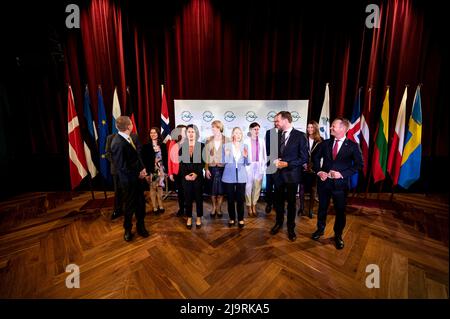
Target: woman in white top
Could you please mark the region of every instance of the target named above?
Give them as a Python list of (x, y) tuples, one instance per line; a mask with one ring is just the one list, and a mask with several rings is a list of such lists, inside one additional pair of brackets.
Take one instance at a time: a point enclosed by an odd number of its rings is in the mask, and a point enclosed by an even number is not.
[(247, 180), (245, 194), (246, 204), (249, 218), (250, 216), (257, 217), (256, 205), (260, 195), (263, 177), (265, 173), (267, 159), (265, 143), (264, 139), (260, 139), (259, 136), (260, 124), (254, 122), (249, 125), (249, 136), (246, 138), (245, 143), (248, 147), (249, 166), (246, 166), (247, 176)]

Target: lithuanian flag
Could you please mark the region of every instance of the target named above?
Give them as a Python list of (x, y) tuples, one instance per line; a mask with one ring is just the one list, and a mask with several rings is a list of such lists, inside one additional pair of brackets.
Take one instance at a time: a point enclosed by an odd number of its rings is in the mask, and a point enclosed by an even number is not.
[(380, 119), (376, 134), (374, 148), (372, 164), (372, 172), (373, 178), (375, 183), (384, 180), (386, 175), (386, 171), (388, 150), (388, 143), (389, 121), (389, 88), (387, 88), (386, 94), (384, 100)]

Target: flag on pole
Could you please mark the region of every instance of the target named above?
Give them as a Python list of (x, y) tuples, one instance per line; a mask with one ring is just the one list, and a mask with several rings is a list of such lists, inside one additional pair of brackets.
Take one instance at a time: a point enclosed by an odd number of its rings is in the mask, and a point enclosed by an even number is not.
[(414, 99), (412, 111), (409, 121), (407, 133), (400, 170), (398, 185), (406, 189), (408, 188), (416, 181), (420, 178), (421, 157), (422, 153), (421, 143), (422, 131), (422, 116), (421, 103), (420, 84), (417, 88)]
[(375, 145), (373, 154), (372, 167), (372, 172), (373, 178), (375, 183), (381, 181), (385, 179), (386, 171), (386, 167), (388, 142), (387, 138), (389, 129), (389, 88), (387, 88), (385, 97), (382, 108), (380, 119), (377, 130), (375, 140)]
[(327, 83), (326, 85), (324, 99), (320, 117), (319, 124), (320, 136), (324, 139), (329, 139), (330, 137), (330, 111), (329, 98), (330, 100), (329, 93), (329, 84)]
[(88, 174), (87, 169), (87, 165), (85, 155), (83, 148), (83, 141), (81, 136), (81, 132), (78, 118), (75, 107), (73, 93), (70, 85), (68, 88), (68, 136), (69, 162), (70, 170), (71, 188), (73, 189), (78, 186), (81, 182)]
[[(361, 150), (362, 152), (364, 165), (363, 168), (364, 176), (367, 176), (368, 167), (369, 151), (370, 131), (364, 115), (364, 110), (361, 114), (361, 121), (360, 119), (361, 124), (360, 145)], [(370, 112), (371, 104), (371, 88), (369, 88), (368, 93), (369, 91), (368, 104), (368, 112)]]
[(92, 158), (92, 153), (91, 149), (88, 145), (93, 145), (97, 139), (97, 134), (94, 121), (93, 122), (90, 106), (90, 102), (87, 84), (86, 86), (84, 98), (83, 112), (85, 117), (89, 133), (88, 136), (84, 136), (84, 147), (85, 155), (89, 172), (93, 179), (98, 173), (97, 168)]
[(393, 137), (388, 159), (387, 170), (393, 182), (393, 186), (397, 185), (400, 172), (400, 168), (401, 164), (404, 145), (405, 128), (406, 120), (406, 114), (407, 92), (407, 87), (405, 87), (404, 93), (399, 108), (395, 127), (395, 131)]
[(114, 134), (118, 133), (118, 131), (115, 124), (116, 120), (120, 115), (121, 117), (121, 112), (119, 100), (118, 97), (117, 88), (116, 86), (114, 91), (113, 98), (112, 117), (112, 133)]
[(164, 87), (165, 86), (161, 85), (162, 91), (162, 95), (161, 116), (161, 133), (164, 144), (165, 143), (170, 139), (169, 115), (166, 97), (164, 91)]
[(110, 176), (109, 163), (108, 159), (106, 157), (106, 140), (109, 133), (106, 115), (105, 109), (102, 96), (102, 91), (99, 85), (98, 92), (98, 117), (99, 139), (99, 143), (100, 165), (100, 171), (105, 180), (108, 181)]
[(126, 101), (127, 107), (126, 109), (127, 113), (128, 113), (133, 125), (132, 133), (138, 134), (137, 133), (137, 128), (135, 120), (134, 111), (132, 100), (129, 88), (127, 85), (127, 97)]
[(91, 111), (91, 105), (89, 95), (88, 87), (86, 84), (84, 99), (83, 111), (91, 138), (95, 140), (96, 142), (98, 139), (98, 137), (95, 122), (93, 119)]
[[(361, 124), (361, 111), (360, 102), (361, 88), (359, 88), (357, 96), (354, 105), (352, 114), (350, 122), (351, 122), (350, 127), (347, 133), (347, 138), (359, 144), (360, 144)], [(353, 189), (357, 187), (358, 181), (358, 173), (354, 173), (350, 179), (351, 183), (350, 188)]]
[(361, 89), (359, 89), (354, 105), (352, 114), (350, 122), (350, 126), (348, 131), (347, 134), (347, 138), (359, 144), (360, 140), (361, 126), (360, 118), (361, 114), (360, 101), (360, 97)]

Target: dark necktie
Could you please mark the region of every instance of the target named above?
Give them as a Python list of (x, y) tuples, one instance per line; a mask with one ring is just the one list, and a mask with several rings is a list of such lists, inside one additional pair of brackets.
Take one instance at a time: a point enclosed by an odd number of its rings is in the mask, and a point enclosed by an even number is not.
[(283, 131), (282, 135), (281, 136), (279, 147), (279, 155), (282, 155), (284, 151), (285, 147), (286, 137), (286, 131)]

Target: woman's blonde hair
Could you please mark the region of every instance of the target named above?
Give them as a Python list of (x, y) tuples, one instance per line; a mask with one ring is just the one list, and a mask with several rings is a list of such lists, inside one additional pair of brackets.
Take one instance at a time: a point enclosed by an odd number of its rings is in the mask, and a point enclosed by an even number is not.
[(213, 126), (219, 129), (222, 134), (224, 130), (224, 126), (223, 123), (219, 120), (214, 120), (211, 124), (211, 126)]
[(234, 137), (233, 136), (235, 131), (238, 130), (240, 131), (242, 136), (241, 139), (242, 141), (243, 137), (243, 132), (241, 128), (239, 127), (235, 127), (232, 129), (231, 136), (232, 141), (234, 141)]

